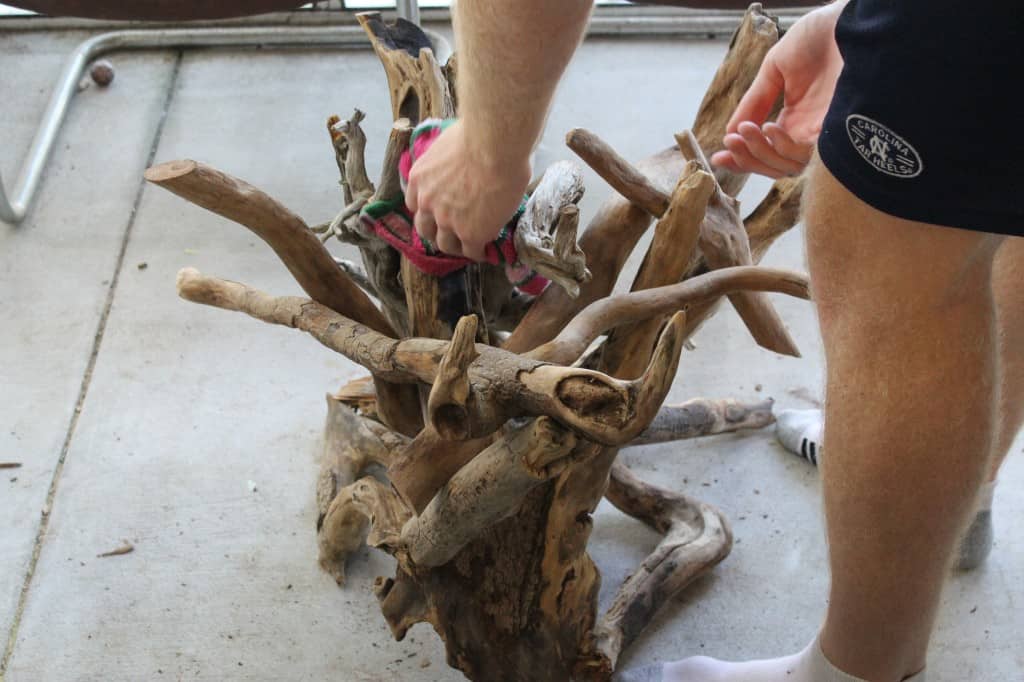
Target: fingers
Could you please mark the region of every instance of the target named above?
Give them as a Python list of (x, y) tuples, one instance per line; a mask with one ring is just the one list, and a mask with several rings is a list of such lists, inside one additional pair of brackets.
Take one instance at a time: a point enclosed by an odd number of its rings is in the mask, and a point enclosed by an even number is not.
[(486, 248), (487, 242), (481, 242), (461, 241), (462, 254), (463, 256), (472, 260), (479, 262), (486, 260)]
[(777, 123), (766, 123), (762, 128), (775, 150), (784, 157), (800, 163), (805, 166), (810, 162), (813, 151), (813, 144), (802, 143), (796, 142), (782, 126)]
[(787, 175), (795, 175), (801, 172), (806, 164), (795, 160), (781, 154), (779, 150), (775, 149), (760, 127), (750, 122), (743, 122), (738, 126), (739, 133), (746, 144), (748, 150), (754, 158), (769, 167)]
[(756, 77), (750, 87), (741, 99), (727, 125), (726, 133), (736, 133), (741, 122), (750, 121), (759, 125), (765, 121), (773, 108), (775, 103), (783, 92), (784, 82), (782, 75), (771, 56), (771, 50), (763, 62)]
[(727, 134), (723, 141), (726, 147), (742, 172), (761, 174), (773, 178), (778, 178), (787, 174), (758, 160), (751, 154), (743, 137), (737, 133)]
[(439, 230), (437, 233), (436, 244), (444, 253), (455, 256), (463, 256), (463, 247), (462, 243), (454, 233), (448, 230)]
[(438, 234), (438, 230), (437, 225), (432, 214), (426, 210), (422, 210), (414, 213), (414, 225), (416, 230), (422, 238), (432, 242), (436, 241)]
[(418, 169), (414, 168), (410, 170), (405, 195), (405, 204), (413, 214), (417, 213), (419, 207), (418, 194)]
[(774, 124), (766, 124), (764, 129), (746, 120), (737, 126), (737, 132), (727, 134), (723, 140), (726, 150), (718, 152), (712, 156), (712, 163), (716, 166), (722, 167), (734, 172), (752, 172), (774, 178), (799, 175), (804, 170), (811, 157), (813, 145), (796, 143), (782, 127)]

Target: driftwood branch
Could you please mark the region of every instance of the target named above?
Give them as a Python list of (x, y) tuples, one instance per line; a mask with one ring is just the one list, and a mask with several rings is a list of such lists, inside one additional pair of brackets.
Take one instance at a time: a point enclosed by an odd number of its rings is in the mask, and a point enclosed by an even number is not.
[(402, 194), (399, 164), (402, 153), (408, 148), (413, 129), (408, 118), (399, 118), (393, 125), (385, 149), (380, 181), (373, 198), (375, 200), (395, 201)]
[(652, 423), (629, 445), (642, 445), (675, 441), (746, 429), (757, 429), (774, 423), (772, 408), (774, 402), (771, 398), (755, 403), (745, 403), (730, 399), (712, 399), (696, 398), (680, 404), (662, 406)]
[(450, 440), (466, 440), (468, 436), (468, 418), (467, 403), (471, 398), (471, 389), (468, 373), (469, 366), (478, 356), (475, 344), (477, 329), (477, 316), (465, 316), (460, 320), (455, 329), (451, 340), (438, 366), (437, 374), (430, 391), (427, 405), (429, 422), (438, 434)]
[(793, 227), (799, 221), (802, 196), (805, 183), (804, 176), (793, 178), (782, 178), (775, 181), (769, 192), (744, 222), (749, 239), (753, 261), (758, 263), (777, 238)]
[[(620, 194), (609, 197), (589, 223), (580, 240), (580, 246), (587, 255), (588, 266), (594, 274), (593, 280), (582, 287), (578, 298), (572, 299), (561, 289), (550, 287), (537, 299), (503, 347), (515, 352), (529, 351), (554, 337), (579, 310), (610, 293), (627, 259), (655, 215), (660, 217), (659, 200), (647, 202), (651, 211), (645, 210)], [(776, 22), (756, 2), (748, 9), (741, 27), (734, 36), (722, 67), (716, 73), (693, 126), (697, 138), (709, 153), (719, 149), (727, 122), (738, 101), (750, 86), (768, 48), (778, 40)], [(686, 161), (674, 146), (637, 163), (636, 169), (652, 188), (660, 188), (666, 198), (662, 206), (667, 206), (669, 188), (677, 179)], [(741, 187), (745, 175), (731, 179), (731, 174), (720, 171), (715, 174), (725, 190), (733, 195)]]
[[(653, 240), (634, 280), (632, 291), (639, 291), (676, 283), (681, 279), (696, 249), (702, 222), (714, 185), (713, 177), (695, 164), (688, 164), (675, 188), (666, 211), (657, 223)], [(664, 318), (660, 316), (617, 327), (611, 334), (603, 350), (603, 361), (608, 370), (618, 376), (633, 377), (643, 370)]]
[(607, 143), (595, 134), (585, 129), (577, 128), (570, 131), (566, 137), (566, 145), (605, 180), (618, 193), (653, 217), (660, 217), (668, 208), (669, 196), (652, 182), (646, 175), (623, 158)]
[(365, 477), (340, 490), (329, 506), (320, 527), (320, 565), (340, 584), (344, 584), (346, 559), (366, 542), (371, 546), (388, 550), (398, 545), (402, 526), (412, 514), (392, 489), (371, 477)]
[(570, 363), (583, 354), (592, 342), (609, 329), (685, 309), (690, 305), (738, 291), (770, 291), (806, 299), (810, 297), (807, 275), (791, 271), (752, 266), (745, 266), (714, 271), (674, 284), (606, 298), (592, 304), (575, 317), (554, 339), (530, 352), (526, 357), (564, 364)]
[(616, 463), (612, 468), (606, 497), (612, 504), (625, 513), (642, 521), (664, 537), (655, 549), (623, 584), (610, 607), (595, 629), (597, 648), (614, 668), (622, 650), (634, 641), (658, 610), (695, 579), (717, 564), (729, 554), (732, 544), (732, 532), (724, 516), (716, 509), (687, 496), (656, 487), (639, 480), (622, 463)]
[[(750, 87), (768, 50), (777, 43), (781, 36), (777, 19), (767, 14), (760, 3), (753, 3), (748, 9), (731, 41), (729, 51), (723, 60), (705, 94), (692, 127), (700, 147), (709, 156), (724, 148), (723, 140), (728, 122), (742, 97)], [(723, 190), (730, 196), (736, 196), (747, 180), (748, 174), (736, 174), (724, 168), (715, 170), (716, 177)]]
[[(511, 417), (548, 416), (598, 443), (615, 445), (628, 443), (653, 419), (675, 376), (686, 317), (678, 312), (662, 333), (647, 371), (635, 381), (622, 381), (591, 370), (553, 365), (480, 344), (475, 347), (481, 358), (468, 366), (471, 391), (480, 398), (466, 402), (468, 421), (467, 438), (477, 438), (493, 433)], [(242, 312), (261, 320), (306, 331), (323, 344), (369, 369), (376, 376), (393, 382), (431, 384), (436, 380), (438, 367), (449, 343), (436, 339), (416, 338), (398, 341), (357, 324), (315, 302), (297, 297), (273, 297), (238, 283), (203, 276), (188, 267), (178, 274), (178, 293), (186, 300)]]
[(571, 162), (561, 161), (548, 168), (527, 201), (524, 212), (517, 224), (514, 243), (520, 260), (567, 291), (570, 296), (578, 296), (580, 284), (589, 281), (591, 274), (586, 265), (586, 257), (576, 244), (578, 210), (575, 205), (583, 195), (583, 183), (579, 168)]
[(528, 492), (547, 479), (545, 467), (568, 454), (576, 445), (576, 438), (550, 419), (540, 418), (514, 429), (484, 450), (455, 474), (419, 515), (410, 519), (402, 531), (402, 542), (412, 561), (420, 567), (438, 566), (451, 560), (458, 551), (478, 535), (516, 511)]
[[(712, 269), (748, 265), (753, 262), (747, 233), (738, 213), (738, 202), (726, 193), (716, 183), (700, 230), (699, 243), (705, 262)], [(799, 357), (799, 350), (778, 314), (765, 295), (755, 292), (738, 292), (730, 296), (730, 301), (759, 345), (782, 354)], [(684, 156), (700, 165), (706, 172), (711, 173), (711, 167), (692, 132), (687, 131), (676, 136), (678, 145)]]
[(327, 119), (327, 128), (334, 148), (344, 194), (345, 204), (350, 205), (360, 197), (366, 199), (374, 193), (374, 187), (368, 176), (365, 161), (366, 136), (360, 124), (366, 115), (359, 109), (355, 109), (350, 119), (343, 120), (335, 114)]
[(305, 291), (316, 301), (383, 334), (393, 334), (392, 327), (372, 302), (338, 266), (329, 253), (298, 216), (263, 192), (245, 182), (213, 168), (191, 160), (165, 162), (147, 169), (144, 176), (147, 180), (195, 204), (245, 226), (268, 243)]

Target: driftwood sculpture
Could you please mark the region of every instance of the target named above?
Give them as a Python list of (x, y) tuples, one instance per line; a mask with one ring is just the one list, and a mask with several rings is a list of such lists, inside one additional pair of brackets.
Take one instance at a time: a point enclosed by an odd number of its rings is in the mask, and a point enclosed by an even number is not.
[[(344, 206), (333, 220), (313, 228), (259, 189), (195, 161), (176, 161), (149, 168), (146, 179), (248, 228), (270, 245), (310, 298), (276, 297), (186, 268), (177, 277), (181, 297), (307, 332), (324, 345), (365, 367), (372, 375), (328, 396), (323, 467), (317, 488), (320, 564), (343, 584), (346, 558), (365, 542), (396, 557), (396, 575), (378, 579), (375, 589), (384, 617), (399, 640), (414, 623), (429, 622), (446, 643), (449, 664), (473, 680), (549, 682), (609, 679), (618, 659), (663, 603), (730, 553), (732, 535), (723, 514), (696, 499), (645, 484), (614, 460), (621, 447), (766, 425), (772, 420), (770, 404), (701, 399), (663, 407), (685, 341), (726, 296), (760, 345), (782, 353), (797, 354), (796, 346), (763, 292), (809, 297), (804, 275), (754, 266), (774, 240), (796, 222), (801, 180), (781, 179), (744, 221), (734, 198), (746, 178), (710, 168), (705, 157), (718, 149), (728, 116), (780, 34), (776, 21), (754, 4), (747, 12), (693, 122), (671, 147), (634, 167), (586, 129), (569, 132), (567, 145), (616, 190), (577, 239), (582, 183), (577, 165), (557, 162), (533, 185), (515, 237), (520, 257), (552, 282), (536, 299), (516, 293), (496, 266), (474, 265), (439, 280), (417, 271), (390, 246), (361, 228), (357, 213), (368, 201), (399, 196), (397, 160), (418, 120), (455, 115), (455, 62), (439, 65), (423, 32), (407, 21), (388, 26), (374, 12), (359, 17), (385, 69), (395, 119), (376, 186), (365, 169), (361, 111), (344, 121), (334, 117), (327, 123), (342, 180)], [(593, 510), (603, 496), (665, 537), (622, 587), (607, 614), (596, 612), (600, 573), (586, 551)], [(630, 252), (653, 221), (654, 238), (628, 295), (609, 295)], [(362, 263), (335, 262), (322, 243), (335, 237), (359, 247)], [(387, 481), (366, 474), (373, 463), (387, 470)]]

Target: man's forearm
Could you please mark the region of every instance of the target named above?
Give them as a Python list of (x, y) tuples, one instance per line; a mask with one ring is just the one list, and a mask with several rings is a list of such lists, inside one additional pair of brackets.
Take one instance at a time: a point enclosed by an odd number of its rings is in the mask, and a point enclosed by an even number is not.
[(469, 139), (490, 153), (524, 159), (536, 143), (558, 82), (582, 37), (592, 5), (591, 0), (458, 0), (454, 15), (459, 58), (457, 83), (460, 115)]

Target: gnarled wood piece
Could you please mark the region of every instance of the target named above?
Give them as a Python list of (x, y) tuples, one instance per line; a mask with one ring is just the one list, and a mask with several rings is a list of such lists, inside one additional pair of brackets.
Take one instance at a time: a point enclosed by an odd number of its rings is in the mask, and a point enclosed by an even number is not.
[(366, 32), (385, 71), (391, 96), (393, 119), (407, 118), (414, 127), (425, 117), (447, 117), (454, 114), (455, 108), (445, 75), (433, 55), (433, 48), (426, 34), (416, 25), (399, 17), (392, 25), (384, 22), (379, 12), (364, 12), (356, 15), (358, 21)]
[(805, 185), (804, 175), (794, 178), (782, 178), (775, 181), (768, 193), (751, 214), (744, 221), (750, 244), (751, 255), (754, 262), (759, 262), (776, 239), (794, 226), (799, 220), (803, 190)]
[(402, 531), (402, 543), (414, 564), (420, 567), (438, 566), (451, 560), (460, 549), (487, 529), (516, 512), (526, 495), (548, 477), (543, 473), (552, 462), (568, 455), (576, 445), (576, 437), (548, 418), (539, 418), (519, 427), (511, 429), (458, 471), (433, 498), (422, 512), (408, 521)]
[(427, 406), (429, 423), (440, 436), (449, 440), (466, 440), (468, 436), (468, 413), (466, 405), (471, 398), (471, 388), (468, 375), (468, 367), (478, 356), (475, 345), (477, 329), (477, 316), (464, 316), (457, 325), (447, 349), (438, 366), (436, 377), (430, 391)]
[(595, 629), (598, 650), (614, 667), (622, 650), (632, 642), (660, 609), (691, 582), (717, 564), (729, 554), (732, 544), (732, 533), (726, 518), (713, 507), (687, 496), (655, 487), (638, 479), (620, 462), (612, 467), (606, 498), (621, 511), (640, 520), (665, 537), (621, 587), (612, 604)]
[[(634, 280), (632, 291), (639, 291), (678, 282), (682, 277), (696, 247), (705, 211), (714, 186), (713, 177), (695, 164), (687, 164), (671, 198), (668, 209), (657, 223), (653, 240)], [(643, 370), (653, 346), (664, 317), (654, 317), (621, 326), (613, 330), (603, 348), (604, 362), (618, 376), (631, 378)]]
[[(675, 376), (686, 317), (678, 312), (662, 333), (647, 371), (636, 381), (621, 381), (596, 371), (551, 365), (478, 343), (476, 349), (481, 358), (468, 367), (470, 386), (479, 399), (467, 402), (470, 439), (491, 434), (512, 417), (549, 416), (591, 440), (606, 444), (624, 444), (640, 433), (654, 417)], [(442, 340), (417, 338), (399, 341), (359, 325), (315, 302), (297, 297), (273, 297), (238, 283), (204, 276), (188, 267), (178, 273), (178, 294), (187, 300), (242, 312), (261, 320), (306, 331), (323, 344), (369, 369), (374, 375), (393, 382), (433, 384), (438, 366), (449, 344)]]
[(401, 180), (399, 169), (399, 164), (402, 153), (408, 148), (413, 129), (409, 119), (401, 118), (394, 122), (386, 146), (382, 166), (381, 177), (372, 200), (395, 201), (402, 195)]
[[(738, 213), (738, 202), (716, 185), (707, 207), (699, 238), (699, 244), (705, 261), (711, 269), (748, 265), (753, 262), (747, 233)], [(730, 295), (729, 299), (757, 343), (763, 347), (785, 355), (800, 357), (798, 348), (772, 304), (763, 294), (755, 292), (740, 292)], [(698, 163), (707, 173), (712, 171), (692, 132), (686, 131), (676, 136), (677, 142), (684, 156)]]
[(380, 199), (394, 200), (398, 182), (398, 159), (401, 153), (400, 146), (407, 143), (411, 130), (406, 119), (401, 119), (393, 126), (386, 149), (380, 186), (376, 188), (368, 179), (364, 159), (366, 137), (360, 123), (366, 116), (356, 108), (352, 118), (342, 122), (335, 116), (328, 121), (348, 204), (331, 223), (328, 233), (359, 248), (367, 279), (372, 286), (372, 291), (381, 303), (385, 315), (398, 334), (404, 336), (408, 334), (408, 315), (404, 291), (399, 280), (400, 256), (387, 242), (363, 228), (359, 212), (367, 203)]
[(770, 398), (754, 403), (746, 403), (731, 399), (713, 399), (695, 398), (680, 404), (662, 406), (649, 426), (628, 445), (634, 446), (675, 441), (746, 429), (756, 429), (775, 423), (772, 408), (774, 401)]
[[(573, 299), (560, 289), (549, 287), (534, 303), (503, 347), (517, 353), (531, 350), (553, 338), (578, 311), (610, 293), (626, 260), (651, 222), (652, 214), (620, 195), (612, 195), (599, 209), (580, 238), (580, 246), (587, 255), (588, 265), (595, 277), (582, 287), (578, 298)], [(734, 37), (722, 66), (716, 74), (701, 106), (693, 127), (698, 138), (709, 152), (716, 151), (736, 103), (749, 87), (767, 51), (778, 40), (778, 30), (768, 26), (776, 21), (764, 12), (759, 3), (753, 3), (742, 21), (748, 28), (739, 30)], [(636, 163), (636, 168), (653, 187), (660, 188), (667, 198), (686, 161), (675, 146)], [(743, 179), (730, 180), (727, 173), (718, 172), (719, 182), (730, 192), (738, 191)]]
[(515, 233), (515, 244), (519, 259), (535, 271), (559, 285), (572, 296), (578, 296), (580, 284), (590, 280), (591, 274), (586, 265), (586, 257), (576, 244), (576, 230), (578, 223), (578, 210), (575, 205), (580, 200), (584, 191), (581, 172), (576, 165), (567, 161), (560, 161), (549, 167), (527, 201)]
[(806, 275), (791, 271), (755, 266), (743, 266), (712, 271), (679, 283), (605, 298), (590, 305), (569, 322), (555, 338), (524, 356), (530, 358), (563, 364), (572, 363), (584, 353), (593, 341), (606, 331), (622, 325), (672, 313), (736, 291), (770, 291), (806, 299), (810, 299), (809, 284)]
[[(455, 115), (454, 101), (444, 72), (436, 60), (428, 37), (418, 26), (400, 18), (393, 24), (384, 23), (379, 12), (357, 13), (357, 18), (367, 35), (385, 71), (391, 96), (394, 119), (406, 118), (414, 126), (426, 118), (447, 118)], [(414, 336), (448, 339), (458, 318), (469, 313), (481, 313), (477, 294), (476, 268), (469, 268), (450, 274), (442, 281), (421, 271), (402, 256), (399, 269), (404, 291), (408, 333)]]
[(668, 208), (669, 200), (667, 193), (657, 186), (642, 172), (617, 153), (612, 147), (593, 132), (580, 128), (570, 130), (566, 137), (566, 145), (606, 181), (614, 189), (633, 204), (641, 208), (653, 217), (661, 217)]
[(366, 136), (360, 124), (365, 118), (365, 113), (356, 108), (351, 117), (345, 121), (335, 114), (327, 119), (327, 129), (334, 149), (346, 206), (351, 205), (358, 197), (366, 198), (373, 194), (374, 187), (368, 176), (365, 161)]
[(398, 545), (401, 527), (412, 514), (401, 500), (388, 486), (369, 476), (361, 479), (341, 489), (332, 501), (323, 517), (320, 529), (320, 565), (340, 584), (344, 584), (346, 559), (366, 542), (371, 546), (390, 550)]
[(383, 334), (394, 334), (392, 327), (364, 293), (350, 280), (334, 261), (330, 254), (297, 215), (263, 192), (245, 182), (213, 168), (191, 160), (181, 160), (158, 164), (145, 171), (146, 180), (206, 209), (247, 227), (272, 248), (300, 285), (314, 300)]
[[(749, 6), (740, 25), (731, 40), (729, 50), (706, 91), (699, 108), (692, 129), (701, 148), (709, 156), (724, 148), (723, 140), (728, 122), (742, 97), (750, 87), (768, 50), (777, 43), (781, 36), (778, 20), (765, 12), (760, 3), (754, 3)], [(723, 168), (715, 169), (716, 178), (723, 190), (730, 196), (737, 196), (748, 178), (748, 174), (737, 174)]]
[(379, 577), (375, 581), (374, 592), (379, 602), (382, 613), (394, 637), (398, 642), (403, 640), (409, 628), (420, 622), (437, 623), (436, 612), (430, 608), (422, 589), (409, 574), (399, 567), (394, 579)]

